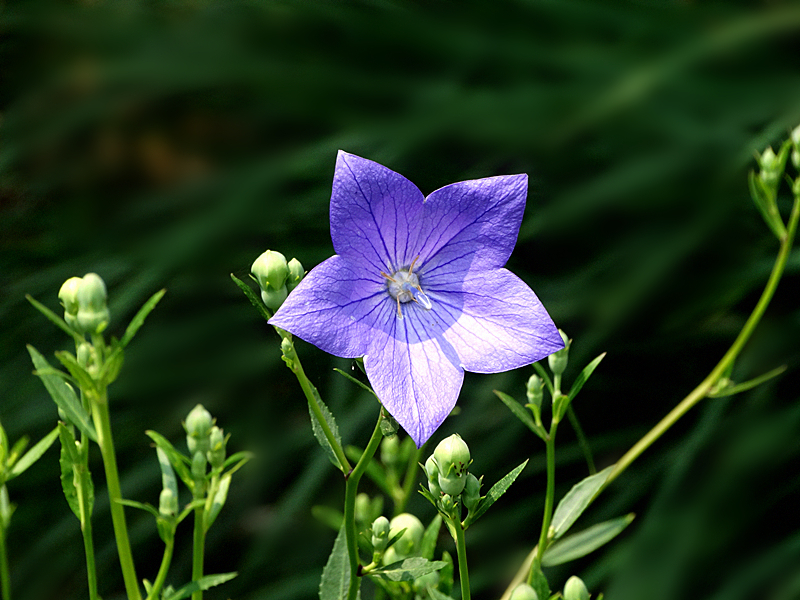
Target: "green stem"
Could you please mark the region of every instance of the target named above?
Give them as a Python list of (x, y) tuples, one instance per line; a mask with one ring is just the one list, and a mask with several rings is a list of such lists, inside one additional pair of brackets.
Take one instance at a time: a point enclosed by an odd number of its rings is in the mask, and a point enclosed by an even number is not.
[[(550, 432), (546, 441), (546, 461), (547, 479), (544, 512), (536, 557), (534, 564), (540, 564), (543, 554), (547, 547), (549, 535), (549, 531), (553, 513), (555, 489), (555, 438), (558, 425), (558, 421), (554, 419), (552, 422)], [(530, 583), (532, 579), (533, 569), (531, 570), (528, 577)]]
[(299, 358), (294, 354), (290, 368), (297, 378), (306, 397), (309, 405), (322, 429), (324, 434), (339, 462), (342, 466), (342, 470), (345, 475), (350, 472), (352, 468), (345, 455), (343, 448), (334, 435), (325, 418), (317, 401), (317, 392), (315, 388), (308, 379), (304, 371)]
[[(202, 505), (195, 508), (194, 520), (193, 543), (192, 580), (196, 582), (203, 577), (204, 565), (204, 554), (205, 534), (204, 521), (205, 507)], [(202, 600), (203, 594), (202, 589), (192, 593), (192, 600)]]
[(359, 586), (359, 562), (357, 540), (357, 533), (355, 521), (355, 503), (359, 481), (377, 450), (383, 435), (380, 428), (381, 416), (379, 418), (366, 449), (354, 468), (346, 476), (346, 482), (344, 512), (344, 522), (350, 566), (350, 584), (348, 592), (348, 600), (356, 600)]
[(702, 399), (706, 397), (710, 391), (736, 359), (761, 319), (773, 296), (784, 271), (796, 232), (800, 213), (800, 198), (795, 198), (786, 235), (782, 238), (779, 252), (767, 283), (757, 304), (736, 339), (723, 357), (707, 377), (626, 453), (623, 457), (618, 460), (606, 481), (595, 497), (623, 472), (631, 463), (657, 440), (676, 422)]
[[(6, 525), (4, 521), (4, 515), (0, 513), (0, 584), (2, 591), (2, 600), (11, 600), (11, 585), (6, 542)], [(5, 497), (7, 497), (7, 490), (4, 483), (0, 492)]]
[(418, 463), (421, 452), (421, 449), (415, 448), (409, 460), (406, 472), (403, 480), (402, 491), (402, 496), (395, 499), (394, 515), (402, 514), (405, 510), (405, 506), (411, 494), (413, 487), (417, 480), (419, 466)]
[(166, 578), (173, 555), (174, 545), (174, 530), (173, 535), (166, 543), (162, 560), (156, 579), (152, 586), (150, 594), (149, 593), (146, 600), (155, 600), (160, 597), (160, 593)]
[[(459, 572), (459, 579), (461, 591), (461, 596), (462, 600), (470, 600), (470, 592), (469, 577), (466, 552), (465, 532), (460, 521), (454, 518), (451, 522), (452, 528), (455, 533), (455, 537)], [(461, 513), (461, 502), (459, 498), (456, 515)]]
[(123, 506), (120, 502), (122, 496), (112, 436), (107, 394), (104, 388), (96, 396), (92, 394), (92, 401), (93, 409), (92, 413), (105, 470), (110, 501), (110, 508), (120, 562), (128, 600), (141, 600), (131, 549)]

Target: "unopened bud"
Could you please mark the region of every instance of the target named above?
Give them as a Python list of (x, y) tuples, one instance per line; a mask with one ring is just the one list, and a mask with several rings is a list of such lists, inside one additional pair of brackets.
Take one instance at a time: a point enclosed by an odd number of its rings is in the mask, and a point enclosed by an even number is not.
[(225, 461), (226, 455), (226, 444), (227, 440), (224, 435), (223, 430), (216, 426), (213, 426), (210, 431), (209, 440), (209, 449), (207, 453), (207, 458), (213, 469), (218, 469), (222, 467)]
[(444, 493), (440, 498), (439, 502), (439, 506), (444, 513), (448, 514), (452, 514), (456, 506), (456, 502), (454, 498), (450, 494)]
[(288, 263), (288, 275), (286, 281), (286, 288), (291, 292), (301, 281), (305, 274), (302, 264), (296, 258), (292, 258)]
[(509, 599), (510, 600), (539, 600), (536, 592), (531, 586), (526, 583), (521, 583), (514, 589)]
[(544, 390), (544, 382), (538, 375), (534, 374), (528, 379), (526, 391), (528, 402), (538, 408), (541, 408)]
[(797, 126), (791, 133), (790, 135), (792, 142), (796, 147), (800, 147), (800, 126)]
[(187, 435), (187, 444), (190, 454), (194, 455), (199, 452), (204, 456), (210, 447), (210, 441), (209, 437), (213, 421), (211, 414), (199, 403), (190, 412), (187, 416), (184, 425)]
[(380, 516), (373, 522), (372, 529), (372, 543), (373, 547), (376, 552), (382, 552), (386, 549), (389, 539), (390, 524), (388, 519), (384, 516)]
[(409, 513), (402, 513), (391, 520), (390, 525), (389, 540), (402, 530), (405, 529), (404, 533), (392, 547), (397, 554), (402, 557), (407, 557), (419, 551), (424, 531), (424, 527), (417, 517)]
[(433, 455), (439, 471), (438, 480), (439, 486), (445, 494), (456, 496), (462, 492), (466, 481), (467, 468), (471, 461), (469, 449), (467, 445), (458, 434), (453, 434), (438, 444)]
[(474, 510), (480, 501), (480, 490), (481, 484), (479, 479), (471, 473), (468, 473), (466, 477), (466, 481), (464, 489), (462, 493), (462, 500), (465, 507), (470, 511)]
[(269, 288), (273, 290), (278, 290), (284, 287), (289, 272), (289, 268), (284, 255), (279, 252), (267, 250), (258, 257), (254, 262), (251, 268), (251, 272), (262, 290)]
[(82, 333), (95, 334), (99, 333), (110, 323), (110, 314), (106, 305), (107, 293), (104, 281), (96, 273), (88, 273), (82, 279), (78, 287), (76, 296), (78, 305), (76, 320), (77, 329)]
[(78, 307), (77, 293), (81, 283), (82, 279), (78, 277), (71, 277), (62, 285), (58, 294), (58, 297), (64, 308), (66, 314), (73, 316), (77, 315)]
[(569, 349), (571, 344), (571, 341), (563, 331), (559, 329), (559, 333), (565, 346), (564, 348), (548, 356), (548, 364), (554, 375), (561, 375), (566, 369), (568, 362)]
[(388, 467), (396, 467), (400, 462), (401, 458), (399, 436), (393, 435), (393, 436), (384, 438), (381, 444), (381, 462)]
[(590, 595), (583, 581), (576, 576), (571, 576), (567, 581), (564, 588), (564, 600), (589, 600)]
[(167, 517), (176, 515), (178, 511), (178, 500), (170, 488), (163, 488), (159, 497), (159, 510), (160, 514)]

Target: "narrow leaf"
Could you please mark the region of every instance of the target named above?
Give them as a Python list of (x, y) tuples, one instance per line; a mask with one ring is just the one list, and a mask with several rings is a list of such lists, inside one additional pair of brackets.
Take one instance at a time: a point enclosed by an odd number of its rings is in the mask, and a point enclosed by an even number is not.
[(430, 561), (421, 557), (411, 557), (373, 570), (368, 573), (372, 576), (376, 576), (386, 580), (398, 582), (403, 581), (412, 582), (418, 578), (443, 568), (447, 564), (443, 561)]
[(26, 295), (26, 299), (49, 320), (61, 329), (78, 343), (83, 342), (83, 337), (69, 327), (66, 322), (62, 318), (45, 306), (36, 300), (31, 295)]
[[(340, 462), (325, 434), (323, 429), (309, 403), (309, 413), (311, 417), (311, 421), (313, 433), (319, 443), (326, 453), (331, 463), (339, 469), (344, 471), (344, 467)], [(319, 405), (320, 410), (332, 433), (336, 441), (341, 445), (341, 438), (334, 417), (321, 398), (315, 386), (310, 385), (313, 394)]]
[(175, 591), (171, 594), (164, 594), (164, 600), (181, 600), (190, 597), (194, 592), (206, 590), (212, 587), (219, 585), (232, 579), (238, 575), (235, 572), (221, 574), (209, 575), (202, 577), (198, 580), (185, 585)]
[(166, 293), (166, 289), (161, 289), (150, 297), (140, 309), (128, 325), (124, 334), (120, 342), (120, 348), (125, 348), (130, 342), (143, 324), (146, 318)]
[(187, 459), (179, 452), (174, 447), (168, 440), (156, 432), (151, 430), (145, 432), (156, 444), (160, 448), (165, 452), (170, 462), (177, 473), (182, 480), (190, 490), (194, 488), (194, 481), (187, 463)]
[(527, 464), (528, 459), (495, 484), (481, 501), (474, 512), (470, 512), (464, 524), (464, 529), (474, 522), (479, 518), (508, 490)]
[(494, 390), (495, 395), (509, 408), (514, 415), (534, 433), (543, 439), (546, 434), (541, 428), (537, 426), (533, 418), (529, 412), (522, 407), (522, 405), (509, 395), (497, 390)]
[(586, 382), (606, 355), (605, 352), (598, 356), (583, 369), (573, 384), (568, 394), (571, 403), (575, 398)]
[(345, 530), (342, 526), (337, 536), (331, 553), (323, 570), (319, 592), (320, 600), (341, 600), (348, 597), (348, 592), (350, 585), (350, 569)]
[(56, 357), (62, 365), (66, 368), (82, 390), (93, 390), (95, 387), (95, 383), (91, 376), (77, 361), (74, 355), (68, 352), (60, 351), (55, 353)]
[(251, 303), (258, 311), (264, 319), (268, 321), (272, 316), (266, 308), (260, 298), (256, 294), (251, 287), (239, 279), (231, 273), (231, 278), (238, 287), (240, 288)]
[(553, 566), (583, 557), (610, 541), (620, 533), (635, 519), (633, 513), (625, 516), (598, 524), (576, 534), (567, 537), (553, 544), (545, 551), (542, 561), (543, 566)]
[(562, 536), (589, 505), (594, 496), (603, 485), (613, 469), (613, 465), (594, 475), (589, 476), (574, 486), (562, 499), (557, 506), (551, 524), (554, 531), (553, 538), (557, 539)]
[(60, 478), (63, 492), (69, 506), (76, 517), (80, 520), (81, 514), (77, 491), (75, 484), (75, 470), (74, 466), (77, 460), (77, 453), (75, 450), (75, 439), (72, 432), (60, 422), (58, 428), (61, 444), (59, 464), (60, 462)]
[(97, 442), (97, 436), (93, 425), (88, 414), (84, 409), (72, 388), (59, 376), (46, 372), (53, 369), (46, 359), (32, 346), (27, 346), (38, 375), (44, 384), (46, 389), (57, 405), (65, 414), (68, 420), (84, 433), (93, 441)]
[(332, 369), (340, 374), (355, 384), (371, 394), (377, 398), (378, 398), (373, 389), (368, 385), (360, 381), (341, 369), (337, 368)]
[(226, 501), (231, 481), (231, 474), (227, 474), (220, 479), (218, 488), (214, 496), (210, 510), (205, 512), (205, 519), (204, 526), (206, 531), (208, 531), (220, 512)]
[(422, 557), (431, 560), (434, 555), (437, 542), (440, 533), (442, 522), (441, 514), (437, 514), (426, 529), (423, 535), (421, 545), (421, 549), (420, 553)]
[(543, 380), (551, 395), (553, 394), (554, 390), (554, 386), (552, 381), (549, 375), (543, 366), (538, 362), (537, 362), (532, 365), (537, 372), (537, 373)]
[(33, 464), (44, 454), (59, 436), (59, 431), (57, 426), (40, 441), (26, 452), (14, 465), (10, 471), (8, 478), (9, 480), (19, 475), (29, 468)]
[(127, 499), (120, 499), (116, 501), (122, 505), (142, 510), (151, 514), (157, 519), (159, 519), (161, 515), (156, 508), (149, 504)]
[(744, 382), (720, 389), (719, 391), (712, 392), (707, 395), (710, 397), (723, 397), (732, 395), (746, 391), (751, 389), (783, 373), (788, 368), (785, 364), (760, 376)]

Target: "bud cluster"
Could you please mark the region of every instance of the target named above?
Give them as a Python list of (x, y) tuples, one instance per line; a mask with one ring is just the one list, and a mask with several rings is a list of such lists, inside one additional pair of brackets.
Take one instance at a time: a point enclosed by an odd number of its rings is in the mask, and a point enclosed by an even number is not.
[(284, 255), (277, 251), (267, 250), (256, 259), (251, 268), (252, 275), (260, 287), (262, 299), (266, 306), (272, 310), (277, 310), (285, 300), (288, 294), (299, 284), (305, 273), (301, 264), (295, 257), (287, 262)]
[[(424, 531), (424, 527), (417, 517), (409, 513), (403, 513), (396, 516), (390, 521), (387, 541), (391, 539), (402, 531), (403, 532), (399, 539), (384, 552), (383, 561), (385, 565), (391, 564), (415, 555), (421, 550), (422, 539)], [(375, 534), (375, 523), (373, 523), (373, 538)], [(382, 530), (383, 522), (378, 526)]]
[(73, 277), (69, 279), (61, 286), (58, 296), (65, 310), (64, 319), (71, 328), (82, 334), (99, 334), (105, 329), (110, 321), (110, 315), (107, 305), (107, 291), (104, 281), (96, 273), (88, 273), (83, 278)]
[(433, 454), (426, 461), (424, 468), (428, 481), (428, 487), (431, 493), (438, 501), (439, 507), (446, 513), (450, 513), (457, 507), (457, 498), (461, 496), (462, 503), (469, 510), (473, 510), (479, 504), (481, 482), (476, 476), (468, 472), (468, 468), (472, 461), (468, 446), (458, 434), (453, 434), (438, 444)]
[(198, 403), (187, 416), (184, 425), (187, 435), (187, 446), (192, 459), (192, 472), (195, 477), (205, 477), (206, 463), (210, 463), (213, 469), (220, 469), (224, 464), (226, 457), (226, 446), (228, 438), (224, 433), (222, 429), (214, 425), (215, 420), (211, 415), (202, 405)]

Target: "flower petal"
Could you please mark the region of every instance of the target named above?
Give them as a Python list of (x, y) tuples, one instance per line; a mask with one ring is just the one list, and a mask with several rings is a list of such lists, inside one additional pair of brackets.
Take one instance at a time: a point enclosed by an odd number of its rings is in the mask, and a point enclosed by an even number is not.
[(463, 371), (459, 365), (459, 359), (453, 347), (441, 338), (430, 338), (419, 320), (410, 312), (401, 319), (392, 319), (388, 333), (374, 337), (364, 360), (366, 372), (373, 388), (384, 406), (412, 438), (418, 447), (425, 443), (448, 415), (456, 403), (463, 380)]
[(442, 335), (456, 349), (464, 369), (479, 373), (493, 373), (509, 370), (533, 363), (563, 348), (564, 344), (554, 323), (533, 291), (517, 276), (505, 269), (497, 269), (489, 271), (474, 273), (464, 280), (460, 291), (437, 293), (437, 299), (443, 311), (448, 311), (454, 323)]
[(377, 323), (386, 320), (386, 307), (391, 308), (384, 279), (379, 275), (338, 255), (328, 259), (310, 271), (270, 320), (269, 324), (282, 328), (315, 345), (328, 353), (345, 358), (356, 358), (365, 354)]
[(455, 183), (432, 192), (427, 198), (418, 233), (420, 242), (416, 253), (421, 256), (419, 266), (420, 279), (450, 274), (464, 275), (470, 269), (483, 270), (504, 267), (516, 242), (524, 210), (527, 188), (527, 174), (485, 178)]
[(416, 258), (412, 248), (418, 237), (417, 225), (423, 208), (424, 196), (414, 184), (401, 175), (377, 163), (340, 151), (338, 155), (334, 177), (330, 212), (332, 241), (336, 253), (349, 259), (372, 267), (377, 274), (382, 271), (392, 274), (402, 267), (406, 267)]

